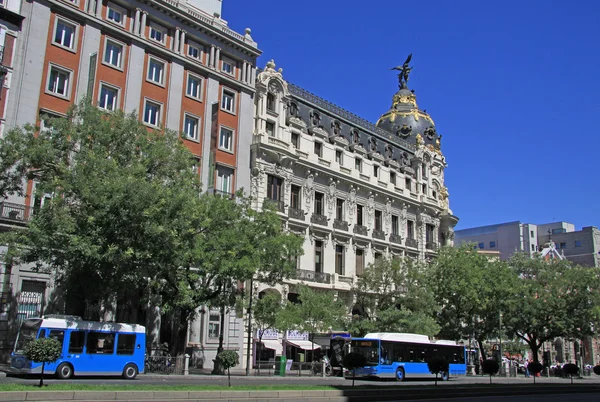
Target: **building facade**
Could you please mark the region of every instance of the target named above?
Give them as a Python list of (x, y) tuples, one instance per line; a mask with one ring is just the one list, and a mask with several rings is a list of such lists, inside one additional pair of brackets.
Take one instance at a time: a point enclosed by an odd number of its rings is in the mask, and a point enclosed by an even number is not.
[[(457, 219), (449, 208), (448, 192), (444, 182), (445, 158), (441, 150), (439, 135), (430, 116), (418, 108), (415, 95), (401, 79), (400, 90), (393, 96), (391, 109), (383, 114), (377, 124), (373, 124), (284, 80), (281, 69), (277, 70), (274, 62), (270, 61), (256, 79), (255, 116), (251, 155), (251, 193), (255, 208), (261, 209), (264, 201), (274, 202), (286, 228), (304, 237), (304, 255), (298, 259), (296, 277), (274, 288), (259, 284), (257, 292), (276, 292), (284, 299), (296, 301), (296, 284), (304, 283), (317, 288), (333, 290), (347, 304), (349, 314), (353, 305), (352, 286), (367, 266), (380, 257), (408, 256), (421, 259), (434, 257), (440, 245), (452, 244)], [(301, 334), (287, 332), (283, 335), (273, 336), (263, 345), (275, 352), (281, 350), (292, 358), (310, 347), (306, 339), (298, 339)]]
[(544, 224), (527, 224), (516, 221), (507, 223), (457, 230), (455, 231), (456, 238), (455, 245), (458, 246), (464, 243), (474, 243), (479, 250), (499, 251), (502, 260), (507, 260), (514, 252), (524, 252), (532, 255), (542, 251), (546, 244), (552, 241), (559, 252), (572, 262), (583, 266), (594, 267), (600, 266), (600, 231), (595, 227), (585, 227), (578, 231), (572, 223), (564, 222), (559, 222)]
[[(198, 173), (207, 190), (232, 195), (237, 189), (250, 187), (249, 153), (252, 137), (256, 60), (260, 52), (248, 28), (243, 35), (233, 31), (221, 16), (221, 0), (109, 0), (0, 0), (0, 17), (4, 21), (0, 25), (0, 38), (4, 39), (2, 72), (6, 71), (0, 102), (0, 131), (33, 122), (43, 130), (50, 129), (47, 118), (65, 116), (69, 108), (87, 96), (102, 109), (137, 113), (141, 122), (149, 128), (166, 128), (183, 133), (184, 143), (196, 158)], [(65, 313), (64, 307), (50, 305), (52, 286), (49, 276), (34, 273), (26, 267), (2, 267), (3, 285), (0, 333), (4, 358), (9, 350), (20, 318), (52, 312)], [(0, 228), (26, 224), (36, 206), (42, 205), (45, 197), (35, 198), (35, 184), (32, 180), (24, 197), (13, 195), (0, 202)], [(198, 321), (193, 323), (188, 341), (207, 353), (205, 360), (212, 364), (221, 327), (213, 318), (221, 313), (204, 308)], [(242, 340), (242, 320), (229, 313), (224, 325), (230, 348), (240, 349)], [(24, 18), (16, 47), (14, 41), (19, 13)], [(85, 318), (97, 318), (93, 305), (83, 311)], [(124, 313), (115, 318), (143, 320), (143, 314), (128, 315)], [(155, 325), (149, 336), (157, 344), (160, 330)], [(151, 305), (146, 321), (157, 322), (149, 316), (159, 314)], [(11, 6), (13, 16), (4, 7)]]

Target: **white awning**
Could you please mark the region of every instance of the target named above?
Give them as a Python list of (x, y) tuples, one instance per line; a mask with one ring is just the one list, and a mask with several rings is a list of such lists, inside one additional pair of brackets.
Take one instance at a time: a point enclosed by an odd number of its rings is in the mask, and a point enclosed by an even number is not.
[(314, 343), (314, 348), (312, 342), (303, 340), (287, 340), (288, 343), (304, 350), (312, 350), (321, 348), (320, 344)]
[(270, 349), (275, 351), (276, 355), (282, 355), (283, 349), (283, 347), (281, 341), (277, 340), (263, 340), (262, 343), (265, 348)]

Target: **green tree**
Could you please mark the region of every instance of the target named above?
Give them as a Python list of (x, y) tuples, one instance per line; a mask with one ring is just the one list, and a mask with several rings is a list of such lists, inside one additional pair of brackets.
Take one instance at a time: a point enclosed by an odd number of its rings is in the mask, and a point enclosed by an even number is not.
[(236, 366), (239, 362), (239, 356), (236, 351), (230, 350), (222, 350), (216, 357), (216, 362), (222, 367), (227, 370), (228, 380), (228, 384), (231, 388), (230, 373), (230, 368)]
[[(261, 345), (263, 335), (266, 330), (276, 328), (277, 320), (278, 315), (282, 309), (282, 303), (281, 296), (277, 293), (271, 292), (267, 292), (264, 296), (256, 301), (254, 312), (254, 325), (257, 330), (258, 328), (258, 335), (259, 341), (257, 345)], [(260, 346), (258, 347), (259, 351), (256, 355), (260, 355)]]
[(487, 359), (483, 360), (481, 368), (483, 374), (489, 375), (490, 379), (490, 384), (492, 384), (492, 376), (497, 374), (500, 368), (500, 364), (498, 360), (491, 358), (493, 359)]
[(281, 329), (291, 329), (303, 332), (307, 332), (313, 345), (312, 356), (313, 364), (314, 362), (314, 335), (318, 333), (322, 333), (327, 331), (334, 327), (341, 326), (344, 324), (347, 313), (347, 308), (340, 299), (334, 299), (334, 294), (330, 291), (312, 288), (302, 284), (297, 286), (298, 296), (298, 303), (287, 302), (278, 315), (277, 322), (277, 327)]
[(437, 307), (424, 276), (425, 265), (411, 258), (395, 259), (381, 259), (369, 265), (354, 287), (353, 291), (360, 314), (355, 314), (349, 324), (350, 331), (356, 336), (362, 336), (369, 332), (407, 332), (424, 334), (433, 336), (440, 330), (434, 318), (437, 311)]
[(428, 371), (429, 369), (430, 373), (435, 374), (435, 385), (437, 386), (438, 375), (442, 373), (442, 378), (444, 381), (444, 377), (448, 375), (449, 371), (449, 363), (444, 357), (436, 356), (427, 361)]
[(431, 262), (428, 272), (428, 279), (434, 295), (436, 303), (442, 306), (438, 318), (438, 323), (441, 327), (440, 336), (447, 339), (457, 339), (474, 338), (478, 345), (485, 359), (483, 342), (490, 337), (498, 337), (500, 333), (500, 313), (505, 315), (513, 298), (513, 285), (516, 280), (516, 276), (503, 261), (490, 259), (478, 253), (471, 243), (457, 248), (445, 247), (440, 250), (438, 258)]
[(39, 387), (43, 387), (43, 379), (45, 367), (45, 364), (54, 362), (61, 357), (62, 349), (62, 345), (58, 340), (51, 338), (40, 338), (27, 343), (24, 349), (24, 356), (31, 361), (42, 364)]

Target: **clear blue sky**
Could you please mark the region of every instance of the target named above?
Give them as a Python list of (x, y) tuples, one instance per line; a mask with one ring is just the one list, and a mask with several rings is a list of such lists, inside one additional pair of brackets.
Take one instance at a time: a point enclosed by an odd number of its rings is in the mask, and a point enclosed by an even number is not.
[(249, 26), (263, 53), (258, 63), (261, 68), (272, 58), (283, 69), (284, 78), (372, 122), (389, 109), (397, 84), (396, 73), (389, 68), (403, 63), (409, 52), (413, 55), (409, 87), (415, 90), (419, 105), (430, 113), (443, 137), (442, 149), (447, 159), (446, 182), (449, 189), (451, 209), (460, 219), (457, 229), (516, 220), (531, 223), (545, 223), (562, 220), (574, 223), (578, 229), (584, 226), (600, 226), (599, 202), (600, 198), (599, 169), (600, 133), (597, 123), (600, 113), (600, 1), (554, 1), (550, 0), (492, 1), (443, 0), (410, 2), (393, 0), (351, 1), (334, 0), (270, 1), (223, 0), (223, 18), (239, 33)]

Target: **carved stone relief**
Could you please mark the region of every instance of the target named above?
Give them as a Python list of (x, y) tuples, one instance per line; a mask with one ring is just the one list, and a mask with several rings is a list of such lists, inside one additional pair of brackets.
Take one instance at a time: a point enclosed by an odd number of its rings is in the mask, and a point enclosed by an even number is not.
[(356, 188), (352, 186), (349, 193), (348, 200), (348, 223), (353, 225), (353, 221), (356, 207), (356, 192), (357, 192)]
[(311, 173), (309, 173), (305, 181), (303, 188), (305, 204), (307, 208), (307, 213), (312, 208), (314, 196), (314, 175)]
[(334, 211), (334, 207), (336, 203), (336, 182), (333, 180), (331, 180), (326, 195), (326, 199), (328, 210), (328, 214), (330, 218), (333, 216)]
[(384, 224), (385, 230), (387, 233), (391, 233), (391, 217), (392, 203), (391, 199), (388, 198), (386, 202), (384, 217)]
[(375, 198), (374, 194), (370, 194), (370, 195), (367, 201), (367, 206), (366, 210), (367, 214), (367, 218), (368, 228), (372, 227), (374, 218), (375, 202)]

